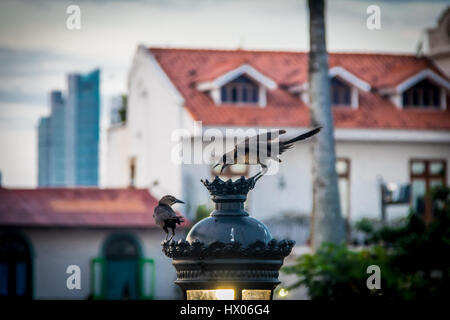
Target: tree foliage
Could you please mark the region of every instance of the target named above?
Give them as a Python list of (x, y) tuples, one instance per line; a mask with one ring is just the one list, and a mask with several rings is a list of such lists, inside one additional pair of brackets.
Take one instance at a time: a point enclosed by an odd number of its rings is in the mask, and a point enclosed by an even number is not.
[(196, 219), (195, 217), (196, 222), (197, 222), (203, 219), (208, 217), (210, 214), (212, 210), (209, 206), (202, 204), (203, 205), (199, 205), (196, 210)]
[(121, 101), (122, 105), (118, 112), (119, 112), (120, 121), (124, 123), (126, 122), (127, 118), (127, 113), (128, 99), (127, 95), (122, 95), (121, 97)]
[[(434, 219), (428, 226), (420, 215), (411, 212), (406, 221), (403, 225), (392, 227), (379, 227), (369, 225), (367, 219), (362, 225), (372, 244), (370, 247), (358, 251), (349, 249), (344, 245), (325, 244), (314, 254), (309, 254), (299, 257), (295, 265), (282, 268), (285, 273), (298, 275), (298, 281), (289, 288), (294, 288), (302, 285), (307, 286), (311, 299), (374, 299), (405, 300), (442, 299), (450, 296), (450, 202), (449, 198), (450, 190), (446, 187), (437, 187), (432, 190), (431, 195), (434, 205)], [(368, 290), (366, 283), (367, 279), (370, 275), (366, 272), (368, 265), (378, 265), (381, 270), (381, 289)]]

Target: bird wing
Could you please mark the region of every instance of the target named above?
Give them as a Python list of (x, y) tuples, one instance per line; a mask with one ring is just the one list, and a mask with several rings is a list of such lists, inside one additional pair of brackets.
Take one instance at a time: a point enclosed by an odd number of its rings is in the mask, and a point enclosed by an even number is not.
[(274, 140), (266, 141), (258, 141), (250, 142), (246, 144), (244, 142), (236, 145), (234, 149), (226, 153), (227, 157), (228, 164), (257, 164), (264, 160), (262, 159), (274, 158), (280, 154), (280, 143), (278, 139)]
[(252, 144), (257, 142), (262, 141), (266, 142), (275, 140), (275, 139), (279, 138), (279, 136), (286, 133), (286, 131), (282, 129), (278, 130), (274, 130), (268, 131), (264, 133), (250, 137), (248, 137), (242, 142), (241, 143), (243, 144), (248, 143)]
[(154, 212), (155, 222), (160, 225), (164, 224), (164, 221), (168, 220), (175, 219), (177, 216), (175, 212), (170, 206), (163, 205), (159, 205), (155, 208)]
[[(231, 159), (233, 159), (236, 152), (238, 154), (236, 163), (251, 163), (255, 162), (257, 154), (262, 155), (260, 150), (267, 151), (264, 154), (270, 155), (271, 151), (276, 149), (274, 144), (278, 145), (279, 142), (278, 137), (287, 132), (284, 130), (272, 130), (261, 134), (250, 137), (248, 137), (239, 143), (236, 144), (234, 149), (228, 152)], [(253, 160), (249, 160), (250, 156)], [(246, 155), (241, 157), (240, 155)]]
[(281, 129), (279, 130), (273, 130), (265, 132), (261, 134), (246, 138), (236, 144), (233, 149), (227, 152), (219, 158), (220, 160), (223, 156), (227, 156), (226, 157), (227, 164), (237, 164), (235, 163), (244, 164), (244, 163), (249, 164), (249, 155), (253, 155), (250, 157), (256, 159), (256, 155), (260, 154), (259, 151), (262, 147), (263, 148), (267, 149), (269, 154), (271, 149), (275, 151), (274, 143), (276, 143), (278, 148), (279, 140), (276, 139), (281, 135), (287, 132)]

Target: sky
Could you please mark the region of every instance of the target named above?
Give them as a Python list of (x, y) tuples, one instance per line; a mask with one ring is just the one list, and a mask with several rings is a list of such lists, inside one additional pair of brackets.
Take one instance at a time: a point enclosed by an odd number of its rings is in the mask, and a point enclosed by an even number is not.
[[(67, 90), (66, 75), (70, 72), (87, 72), (97, 67), (101, 68), (102, 122), (101, 182), (104, 174), (105, 129), (108, 124), (109, 107), (112, 98), (127, 92), (127, 73), (138, 45), (173, 47), (263, 49), (276, 50), (309, 50), (307, 1), (299, 0), (85, 0), (78, 1), (2, 0), (0, 4), (0, 166), (3, 187), (37, 187), (37, 126), (39, 118), (49, 114), (48, 95), (51, 89)], [(434, 27), (441, 12), (449, 5), (450, 1), (399, 1), (334, 0), (327, 3), (327, 45), (329, 51), (414, 53), (425, 29)], [(367, 9), (369, 5), (377, 5), (381, 11), (381, 29), (371, 31), (366, 27)], [(69, 30), (66, 25), (69, 15), (66, 11), (70, 5), (78, 5), (81, 11), (81, 29)]]

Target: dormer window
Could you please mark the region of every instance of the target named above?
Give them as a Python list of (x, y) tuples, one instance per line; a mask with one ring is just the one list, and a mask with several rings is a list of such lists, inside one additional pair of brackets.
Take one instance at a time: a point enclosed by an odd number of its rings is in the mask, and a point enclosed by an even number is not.
[(225, 85), (221, 87), (221, 103), (258, 103), (259, 99), (259, 86), (254, 82), (247, 77), (242, 75)]
[(424, 79), (413, 86), (407, 90), (403, 92), (402, 96), (404, 108), (434, 108), (438, 109), (441, 107), (440, 94), (440, 88), (435, 85), (427, 79)]
[(216, 105), (227, 104), (244, 104), (257, 105), (261, 107), (266, 106), (267, 100), (267, 91), (276, 89), (277, 85), (275, 81), (269, 78), (253, 67), (247, 64), (243, 64), (236, 68), (217, 76), (211, 77), (205, 76), (205, 79), (197, 83), (197, 89), (204, 92), (208, 93)]
[(335, 77), (331, 79), (331, 95), (332, 105), (339, 106), (351, 106), (351, 88), (345, 83), (336, 77)]
[(389, 97), (393, 103), (397, 108), (439, 110), (447, 110), (447, 93), (450, 89), (450, 81), (440, 75), (431, 69), (425, 69), (405, 79), (395, 86), (388, 86), (379, 90), (380, 94)]
[[(366, 82), (359, 78), (342, 67), (336, 66), (329, 70), (331, 103), (334, 106), (342, 106), (354, 109), (358, 108), (359, 102), (359, 92), (368, 92), (371, 90), (371, 86)], [(289, 89), (290, 93), (298, 94), (305, 104), (309, 103), (308, 81), (303, 83), (291, 86)]]

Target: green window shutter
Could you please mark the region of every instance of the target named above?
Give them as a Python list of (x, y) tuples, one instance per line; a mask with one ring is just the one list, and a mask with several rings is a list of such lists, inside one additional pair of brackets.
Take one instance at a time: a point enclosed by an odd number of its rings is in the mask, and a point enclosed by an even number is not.
[(141, 258), (139, 261), (139, 279), (140, 293), (141, 299), (154, 299), (155, 289), (155, 264), (153, 259), (149, 258)]
[(102, 257), (98, 257), (91, 260), (91, 295), (94, 300), (105, 299), (105, 290), (106, 286), (105, 277), (105, 268), (106, 260)]

